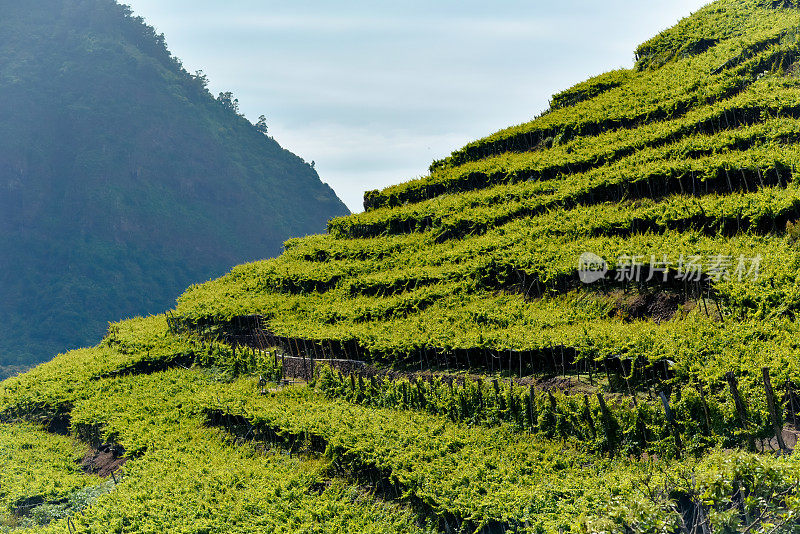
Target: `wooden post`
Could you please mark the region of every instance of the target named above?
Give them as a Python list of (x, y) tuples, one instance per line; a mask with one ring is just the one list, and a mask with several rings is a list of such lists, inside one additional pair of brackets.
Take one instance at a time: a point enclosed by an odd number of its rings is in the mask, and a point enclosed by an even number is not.
[(585, 414), (584, 415), (586, 419), (590, 429), (593, 439), (597, 438), (596, 430), (592, 415), (588, 394), (584, 394), (584, 410)]
[(711, 316), (709, 314), (705, 296), (700, 285), (698, 281), (698, 290), (700, 293), (704, 310), (707, 317)]
[[(310, 378), (308, 377), (308, 373), (306, 361), (306, 354), (307, 350), (303, 350), (301, 352), (302, 357), (303, 369), (304, 380), (305, 379), (310, 382)], [(302, 339), (303, 343), (304, 349), (306, 348), (306, 343), (305, 339)], [(299, 346), (299, 342), (298, 345), (298, 350), (300, 350)]]
[(313, 343), (312, 343), (304, 338), (303, 340), (304, 356), (304, 368), (305, 366), (305, 359), (307, 358), (309, 362), (309, 377), (308, 381), (313, 380), (313, 369), (314, 355), (313, 351), (308, 347), (310, 342), (313, 349)]
[(733, 372), (727, 372), (726, 377), (730, 391), (734, 399), (736, 411), (743, 429), (747, 434), (749, 450), (755, 451), (755, 442), (753, 437), (748, 428), (747, 412), (746, 407), (739, 393), (737, 380)]
[(658, 393), (658, 395), (662, 402), (664, 408), (666, 419), (672, 430), (675, 440), (677, 457), (680, 458), (681, 454), (682, 446), (679, 430), (672, 411), (669, 404), (669, 400), (665, 393), (662, 391)]
[(777, 404), (774, 392), (771, 383), (769, 371), (769, 367), (763, 367), (762, 370), (767, 402), (771, 417), (774, 430), (779, 447), (782, 452), (787, 452), (787, 448), (782, 435), (783, 426), (781, 414), (777, 409)]
[(529, 386), (528, 409), (528, 417), (531, 424), (531, 430), (535, 429), (535, 419), (534, 421), (535, 413), (535, 390), (532, 384)]
[(794, 383), (788, 380), (786, 384), (787, 393), (789, 398), (789, 402), (790, 412), (795, 430), (797, 429), (797, 423), (795, 397), (795, 392)]

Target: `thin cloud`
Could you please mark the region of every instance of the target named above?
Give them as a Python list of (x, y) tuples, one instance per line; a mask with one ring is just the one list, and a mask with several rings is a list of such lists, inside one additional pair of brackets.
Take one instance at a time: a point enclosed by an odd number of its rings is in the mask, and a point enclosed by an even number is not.
[(234, 30), (252, 32), (270, 31), (287, 32), (359, 33), (365, 35), (377, 33), (382, 34), (413, 34), (434, 32), (452, 34), (479, 34), (482, 38), (513, 39), (537, 37), (543, 39), (555, 36), (553, 25), (541, 19), (455, 17), (442, 19), (422, 20), (417, 16), (402, 17), (326, 16), (306, 16), (279, 14), (252, 15), (235, 13), (221, 15), (192, 18), (192, 24), (199, 29), (223, 32)]
[(632, 65), (634, 48), (640, 43), (705, 4), (705, 0), (608, 0), (567, 0), (558, 4), (501, 0), (490, 4), (475, 0), (403, 0), (396, 2), (299, 0), (290, 3), (265, 0), (241, 0), (223, 5), (214, 0), (129, 0), (135, 10), (166, 35), (171, 49), (191, 70), (202, 69), (209, 75), (213, 92), (233, 90), (248, 118), (267, 114), (272, 135), (283, 145), (309, 161), (315, 160), (322, 179), (331, 184), (352, 210), (359, 211), (364, 190), (379, 188), (424, 174), (432, 159), (443, 157), (463, 144), (507, 126), (525, 122), (547, 107), (552, 94), (603, 71)]

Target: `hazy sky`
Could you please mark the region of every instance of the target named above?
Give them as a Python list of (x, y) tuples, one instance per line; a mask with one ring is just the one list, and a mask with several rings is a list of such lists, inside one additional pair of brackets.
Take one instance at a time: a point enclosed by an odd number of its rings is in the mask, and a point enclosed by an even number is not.
[(262, 113), (268, 117), (271, 134), (285, 147), (309, 161), (315, 161), (322, 180), (330, 184), (353, 211), (362, 211), (363, 191), (408, 180), (425, 174), (429, 164), (472, 140), (525, 121), (547, 108), (551, 95), (589, 77), (614, 68), (632, 66), (635, 46), (706, 4), (707, 0), (572, 0), (552, 1), (518, 0), (332, 1), (208, 0), (127, 0), (133, 10), (166, 35), (170, 49), (191, 72), (202, 68), (210, 78), (213, 93), (230, 90), (239, 98), (242, 111), (253, 121)]

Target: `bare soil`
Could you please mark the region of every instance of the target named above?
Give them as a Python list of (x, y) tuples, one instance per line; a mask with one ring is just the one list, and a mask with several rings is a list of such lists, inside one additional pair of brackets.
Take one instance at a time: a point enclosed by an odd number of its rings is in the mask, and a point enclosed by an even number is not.
[(127, 459), (124, 457), (125, 449), (118, 445), (110, 444), (106, 444), (96, 448), (90, 448), (86, 453), (80, 463), (84, 472), (106, 478), (110, 476), (126, 463)]

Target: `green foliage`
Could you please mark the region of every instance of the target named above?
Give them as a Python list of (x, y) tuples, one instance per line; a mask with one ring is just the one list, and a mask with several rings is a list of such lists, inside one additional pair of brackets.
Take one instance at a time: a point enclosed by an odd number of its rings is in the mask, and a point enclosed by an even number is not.
[[(777, 419), (786, 418), (800, 378), (800, 262), (797, 251), (800, 85), (797, 77), (799, 12), (795, 1), (719, 0), (639, 47), (637, 68), (601, 75), (555, 96), (549, 113), (470, 144), (434, 165), (429, 176), (365, 195), (366, 213), (330, 220), (328, 234), (287, 241), (279, 258), (240, 265), (219, 279), (192, 286), (180, 297), (174, 314), (114, 323), (96, 348), (70, 352), (0, 385), (0, 436), (34, 431), (38, 445), (0, 464), (0, 479), (42, 456), (30, 492), (13, 473), (8, 495), (0, 485), (0, 502), (41, 494), (50, 497), (35, 513), (46, 532), (173, 532), (307, 532), (705, 532), (796, 532), (800, 473), (795, 456), (782, 458), (768, 452), (774, 428), (761, 370), (767, 368), (777, 398)], [(680, 257), (761, 257), (758, 276), (719, 276), (704, 262), (699, 283), (613, 280), (629, 257), (639, 256), (644, 271), (658, 266), (666, 254), (673, 263)], [(106, 495), (57, 460), (72, 457), (71, 442), (32, 429), (31, 422), (91, 443), (123, 446), (128, 457), (122, 482)], [(212, 122), (221, 136), (244, 127), (262, 147), (271, 146), (264, 119), (255, 128), (235, 116), (232, 94), (217, 101), (207, 94), (204, 75), (184, 76), (156, 36), (144, 33), (163, 53), (155, 55), (190, 104), (189, 87), (213, 107)], [(306, 356), (357, 359), (407, 372), (391, 379), (340, 375), (323, 364), (308, 385), (286, 386), (278, 352), (305, 352)], [(578, 280), (578, 257), (590, 251), (608, 260), (609, 279), (589, 287)], [(248, 335), (240, 319), (256, 316), (264, 329), (257, 338), (278, 346), (262, 352), (229, 344)], [(734, 401), (727, 374), (734, 374), (741, 402)], [(443, 373), (464, 381), (419, 378)], [(549, 383), (548, 390), (519, 385)]]
[(684, 528), (723, 533), (732, 532), (785, 533), (796, 532), (800, 508), (796, 496), (800, 471), (795, 457), (780, 459), (737, 452), (724, 452), (718, 451), (698, 462), (690, 462), (667, 472), (665, 477), (660, 480), (651, 474), (638, 477), (631, 492), (622, 498), (616, 497), (589, 526), (592, 532), (614, 534), (630, 533), (679, 532)]
[(711, 380), (707, 384), (682, 386), (679, 381), (674, 388), (669, 402), (676, 419), (678, 433), (684, 436), (679, 450), (674, 437), (675, 429), (666, 419), (660, 400), (641, 396), (636, 403), (625, 397), (612, 396), (603, 409), (595, 396), (580, 394), (573, 395), (541, 391), (531, 386), (523, 387), (513, 381), (465, 379), (461, 385), (436, 378), (429, 380), (419, 377), (391, 380), (342, 377), (324, 365), (319, 369), (317, 389), (329, 398), (340, 398), (359, 405), (408, 410), (418, 410), (446, 417), (454, 422), (493, 427), (505, 423), (518, 430), (572, 442), (578, 446), (599, 453), (631, 455), (654, 454), (664, 458), (680, 456), (684, 447), (697, 456), (714, 447), (745, 447), (750, 435), (764, 440), (773, 436), (762, 383), (746, 382), (742, 385), (748, 399), (748, 428), (743, 428), (738, 420), (730, 393), (723, 383)]
[[(680, 521), (676, 513), (687, 500), (706, 507), (716, 532), (726, 532), (723, 522), (744, 521), (744, 514), (738, 514), (737, 498), (747, 494), (747, 515), (767, 532), (773, 520), (790, 517), (785, 532), (790, 532), (797, 509), (796, 503), (798, 472), (796, 461), (736, 452), (713, 452), (700, 461), (692, 458), (679, 462), (648, 460), (603, 460), (541, 436), (533, 437), (510, 432), (508, 426), (486, 429), (451, 424), (442, 417), (326, 401), (302, 390), (286, 390), (266, 398), (255, 398), (242, 394), (253, 387), (246, 379), (221, 396), (207, 396), (210, 410), (221, 409), (244, 418), (257, 428), (271, 428), (285, 435), (312, 437), (327, 444), (326, 455), (339, 465), (356, 472), (377, 468), (401, 486), (409, 497), (421, 499), (440, 512), (472, 522), (472, 526), (491, 525), (529, 532), (670, 532)], [(557, 427), (560, 414), (549, 418)]]
[[(323, 368), (317, 381), (319, 389), (350, 400), (329, 399), (302, 386), (260, 393), (258, 376), (228, 381), (213, 370), (176, 364), (175, 354), (203, 346), (198, 341), (170, 334), (163, 316), (114, 324), (100, 347), (65, 355), (21, 377), (2, 383), (2, 414), (48, 422), (66, 412), (74, 435), (90, 442), (114, 442), (124, 447), (129, 458), (120, 484), (109, 494), (81, 493), (75, 483), (66, 490), (74, 510), (56, 505), (38, 509), (35, 517), (50, 524), (39, 532), (61, 532), (68, 517), (80, 532), (121, 532), (178, 531), (186, 523), (208, 531), (249, 532), (260, 527), (282, 533), (314, 527), (315, 532), (365, 531), (380, 532), (417, 532), (417, 523), (460, 525), (466, 531), (483, 526), (533, 532), (580, 531), (592, 525), (626, 524), (635, 515), (641, 522), (667, 520), (680, 501), (680, 475), (694, 468), (696, 460), (667, 461), (667, 448), (638, 460), (627, 455), (644, 452), (637, 434), (643, 424), (652, 437), (669, 447), (669, 437), (658, 429), (664, 418), (647, 402), (632, 411), (625, 400), (610, 402), (611, 418), (603, 419), (602, 410), (593, 401), (590, 406), (598, 434), (593, 447), (580, 399), (538, 393), (532, 415), (525, 408), (527, 390), (469, 382), (450, 395), (448, 384), (401, 381), (376, 387), (369, 381), (339, 378)], [(749, 468), (727, 475), (727, 453), (703, 459), (706, 478), (698, 478), (700, 487), (714, 489), (719, 511), (734, 520), (727, 502), (737, 494), (729, 480), (753, 484)], [(767, 508), (781, 512), (782, 502), (773, 495), (793, 492), (793, 470), (783, 468), (753, 487), (760, 495), (773, 496)], [(730, 429), (733, 409), (719, 385), (706, 389), (715, 429)], [(376, 501), (347, 480), (389, 481), (404, 498), (398, 503)], [(59, 470), (75, 465), (70, 455), (56, 449), (66, 460), (52, 464), (33, 459), (14, 439), (5, 439), (17, 465)], [(675, 411), (688, 439), (697, 423), (697, 397), (685, 388), (681, 401), (673, 397)], [(763, 426), (763, 410), (744, 376), (740, 384), (752, 415), (752, 432)], [(646, 509), (640, 505), (643, 480), (669, 489)], [(31, 403), (47, 390), (48, 403), (63, 410), (44, 414)], [(743, 465), (757, 466), (770, 460), (741, 454)], [(45, 443), (75, 443), (35, 431)], [(307, 452), (289, 459), (273, 447)], [(242, 419), (249, 430), (238, 433), (229, 421)], [(166, 369), (134, 365), (161, 360)], [(603, 451), (623, 451), (613, 460), (602, 456)], [(219, 424), (231, 434), (205, 427), (209, 423)], [(11, 464), (0, 463), (4, 481)], [(526, 432), (535, 418), (537, 434)], [(757, 512), (765, 506), (758, 500), (751, 509)], [(258, 441), (258, 435), (274, 435), (268, 441)], [(28, 427), (6, 426), (12, 433)], [(171, 476), (162, 476), (167, 465)]]
[[(355, 473), (377, 469), (397, 484), (413, 500), (420, 500), (440, 515), (464, 522), (465, 530), (488, 525), (508, 525), (533, 532), (539, 527), (554, 532), (559, 525), (580, 526), (581, 516), (607, 498), (610, 490), (606, 483), (614, 484), (614, 478), (629, 468), (623, 460), (617, 463), (596, 459), (590, 463), (586, 455), (545, 439), (535, 439), (518, 435), (506, 428), (486, 429), (449, 424), (445, 418), (409, 412), (359, 407), (324, 400), (302, 390), (287, 390), (268, 397), (242, 397), (241, 392), (251, 389), (252, 382), (244, 381), (215, 398), (208, 397), (208, 407), (212, 409), (236, 402), (240, 404), (231, 414), (242, 415), (259, 428), (275, 428), (287, 435), (311, 434), (327, 442), (326, 455), (336, 464)], [(580, 472), (580, 477), (594, 477), (596, 483), (591, 486), (580, 485), (575, 475)]]
[(800, 237), (800, 225), (798, 225), (798, 221), (787, 221), (786, 226), (786, 230), (787, 236), (792, 243), (797, 242)]
[(0, 472), (2, 503), (40, 495), (52, 504), (34, 507), (31, 516), (20, 518), (4, 510), (0, 517), (10, 527), (35, 526), (36, 532), (65, 532), (68, 520), (80, 532), (184, 532), (188, 524), (194, 532), (327, 532), (420, 533), (428, 531), (412, 510), (394, 503), (380, 501), (359, 487), (331, 474), (328, 462), (315, 456), (290, 458), (279, 451), (236, 445), (220, 432), (206, 427), (195, 403), (207, 394), (221, 395), (231, 387), (212, 369), (186, 369), (181, 366), (164, 370), (107, 375), (110, 369), (129, 369), (128, 362), (161, 359), (169, 363), (172, 351), (188, 344), (169, 335), (163, 317), (116, 324), (101, 347), (66, 355), (11, 383), (3, 383), (3, 414), (36, 415), (28, 409), (31, 392), (49, 385), (52, 402), (67, 407), (73, 435), (88, 441), (111, 442), (124, 446), (128, 459), (118, 485), (107, 491), (113, 480), (100, 485), (97, 478), (82, 474), (74, 461), (82, 448), (69, 438), (56, 437), (21, 423), (0, 426)]
[(230, 92), (221, 92), (217, 98), (218, 101), (222, 106), (224, 108), (233, 114), (240, 115), (239, 106), (239, 100), (233, 96), (233, 93), (229, 91)]
[(423, 201), (443, 194), (470, 191), (500, 184), (516, 183), (529, 180), (537, 181), (569, 176), (625, 160), (640, 151), (650, 156), (650, 161), (660, 158), (696, 157), (774, 139), (794, 140), (790, 137), (771, 136), (770, 131), (777, 123), (759, 124), (764, 117), (782, 116), (797, 117), (800, 101), (795, 78), (765, 76), (734, 97), (694, 110), (677, 119), (644, 123), (633, 129), (616, 129), (593, 136), (580, 137), (548, 149), (525, 152), (514, 151), (467, 162), (458, 166), (434, 171), (430, 176), (390, 187), (383, 191), (369, 192), (369, 210)]
[[(0, 424), (0, 521), (0, 532), (3, 532), (2, 519), (16, 516), (21, 519), (36, 513), (34, 520), (41, 524), (47, 521), (48, 514), (53, 515), (62, 500), (67, 497), (69, 506), (82, 509), (80, 501), (86, 502), (88, 495), (102, 483), (101, 479), (84, 474), (78, 464), (82, 458), (85, 446), (69, 438), (46, 433), (42, 429), (26, 424), (14, 425)], [(41, 506), (50, 506), (47, 511)]]
[(741, 35), (746, 24), (756, 26), (768, 20), (791, 16), (787, 11), (776, 13), (772, 9), (787, 7), (798, 7), (790, 2), (762, 0), (733, 1), (733, 0), (715, 2), (711, 5), (705, 7), (690, 17), (685, 18), (676, 25), (639, 46), (636, 51), (637, 70), (656, 69), (665, 65), (669, 62), (701, 54), (725, 40)]
[[(177, 313), (192, 324), (217, 324), (241, 315), (262, 314), (275, 334), (323, 343), (327, 340), (358, 343), (360, 355), (385, 363), (418, 362), (424, 349), (446, 354), (455, 350), (547, 352), (554, 344), (572, 349), (579, 359), (625, 358), (650, 361), (672, 360), (684, 383), (691, 382), (702, 359), (718, 381), (726, 369), (745, 370), (763, 364), (795, 374), (794, 347), (797, 263), (793, 237), (783, 229), (800, 215), (796, 180), (799, 105), (796, 79), (784, 75), (783, 63), (796, 55), (796, 13), (723, 2), (697, 16), (712, 18), (697, 25), (720, 25), (716, 45), (650, 71), (620, 73), (618, 87), (535, 120), (525, 129), (483, 140), (425, 178), (369, 194), (369, 212), (329, 222), (329, 235), (288, 242), (282, 258), (237, 267), (229, 276), (189, 289), (179, 300)], [(668, 254), (673, 260), (694, 255), (763, 258), (758, 279), (711, 280), (706, 291), (710, 301), (682, 289), (682, 303), (669, 320), (626, 316), (610, 293), (632, 289), (618, 285), (598, 291), (578, 283), (577, 258), (589, 250), (607, 259), (611, 270), (619, 267), (618, 257), (641, 255), (645, 268)], [(541, 146), (533, 142), (501, 154), (487, 145), (517, 135), (541, 136), (558, 122), (568, 135)], [(568, 124), (593, 121), (595, 125), (585, 130)], [(645, 288), (657, 296), (669, 288)], [(616, 111), (624, 115), (624, 122), (612, 121)], [(684, 103), (669, 104), (668, 94)], [(771, 359), (755, 357), (767, 351)]]
[[(268, 135), (268, 128), (267, 119), (265, 115), (260, 115), (258, 121), (255, 126), (258, 131), (264, 135)], [(312, 166), (313, 169), (313, 163)]]
[(627, 80), (631, 73), (627, 70), (616, 70), (596, 77), (584, 82), (580, 83), (569, 89), (553, 96), (551, 103), (552, 110), (568, 107), (595, 97), (604, 92), (618, 87)]
[(797, 13), (795, 9), (779, 12), (733, 1), (714, 3), (721, 11), (727, 27), (722, 41), (702, 54), (679, 58), (656, 69), (635, 73), (628, 82), (586, 101), (548, 113), (528, 123), (505, 129), (481, 140), (469, 144), (445, 159), (435, 162), (431, 167), (432, 172), (510, 151), (526, 150), (547, 145), (544, 141), (551, 137), (555, 145), (581, 137), (591, 137), (618, 129), (637, 129), (643, 124), (679, 118), (692, 111), (733, 97), (768, 73), (778, 70), (796, 59)]

